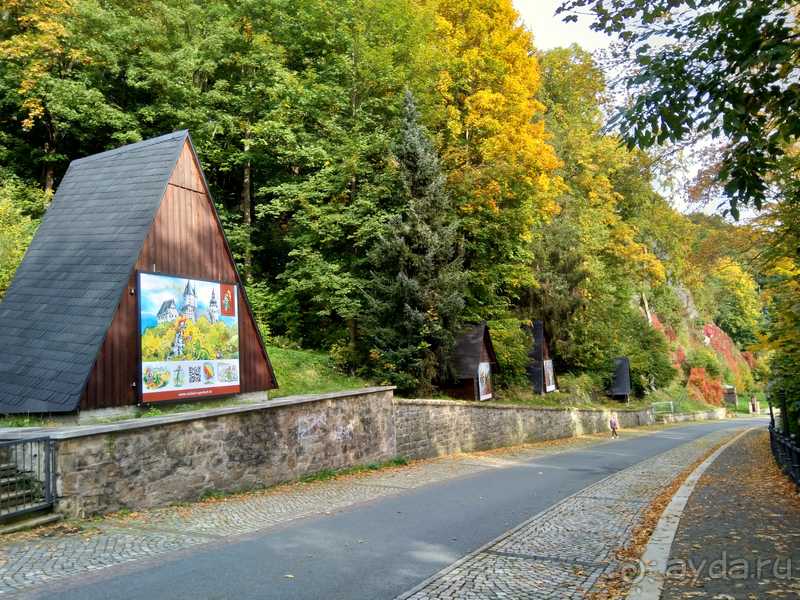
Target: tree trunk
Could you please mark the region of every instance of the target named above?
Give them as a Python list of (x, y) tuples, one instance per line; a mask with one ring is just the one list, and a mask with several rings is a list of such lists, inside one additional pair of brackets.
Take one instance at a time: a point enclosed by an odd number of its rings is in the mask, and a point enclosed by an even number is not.
[[(244, 235), (244, 278), (246, 283), (250, 283), (252, 276), (252, 260), (250, 244), (251, 240), (251, 163), (249, 157), (244, 166), (241, 210), (243, 215)], [(245, 133), (244, 152), (246, 153), (250, 150), (249, 137), (249, 131)]]
[(648, 320), (649, 325), (653, 326), (653, 321), (646, 296), (646, 294), (642, 291), (641, 296), (642, 302), (647, 320)]
[(44, 190), (43, 207), (45, 211), (48, 209), (53, 193), (54, 179), (54, 163), (46, 159), (54, 154), (55, 154), (55, 145), (45, 141), (44, 148), (46, 161), (44, 164), (44, 173), (45, 183)]
[[(355, 316), (347, 319), (349, 342), (349, 348), (355, 357), (357, 334), (357, 324)], [(355, 172), (351, 174), (350, 189), (350, 193), (351, 207), (355, 202), (356, 198), (357, 180)], [(349, 228), (349, 250), (352, 255), (355, 256), (357, 252), (355, 244), (355, 227), (351, 226)]]
[(350, 350), (354, 353), (356, 348), (357, 328), (357, 323), (355, 317), (351, 317), (347, 319), (348, 332), (349, 340), (349, 346)]

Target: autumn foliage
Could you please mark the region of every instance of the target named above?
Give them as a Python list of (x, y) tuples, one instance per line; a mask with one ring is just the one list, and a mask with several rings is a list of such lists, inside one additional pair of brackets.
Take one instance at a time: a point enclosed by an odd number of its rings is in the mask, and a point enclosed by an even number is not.
[[(741, 346), (752, 338), (761, 310), (753, 276), (722, 250), (740, 229), (679, 213), (659, 192), (663, 158), (625, 148), (606, 127), (610, 96), (601, 64), (577, 46), (542, 52), (510, 0), (292, 0), (251, 0), (243, 2), (8, 0), (0, 26), (0, 223), (0, 295), (7, 284), (70, 161), (186, 127), (190, 132), (255, 313), (271, 333), (304, 348), (328, 351), (339, 368), (381, 380), (403, 377), (403, 393), (428, 393), (447, 372), (448, 348), (463, 323), (486, 320), (492, 330), (503, 385), (528, 385), (525, 373), (531, 342), (520, 325), (542, 319), (557, 373), (586, 373), (601, 386), (614, 356), (629, 356), (637, 396), (671, 384), (692, 360), (686, 324), (693, 294), (707, 328), (713, 348), (738, 378), (745, 371), (728, 334)], [(409, 158), (403, 101), (415, 104), (414, 137), (428, 158)], [(410, 190), (411, 181), (429, 181), (428, 191)]]
[(696, 368), (692, 368), (687, 383), (688, 386), (693, 395), (697, 394), (706, 403), (721, 407), (724, 407), (721, 379), (720, 377), (713, 379), (701, 366)]

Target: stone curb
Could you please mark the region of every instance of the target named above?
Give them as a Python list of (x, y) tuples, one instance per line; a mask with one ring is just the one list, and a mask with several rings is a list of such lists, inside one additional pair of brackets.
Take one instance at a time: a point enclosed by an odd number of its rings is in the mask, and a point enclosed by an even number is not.
[(666, 565), (670, 554), (671, 548), (687, 502), (702, 475), (721, 453), (744, 435), (758, 428), (754, 427), (741, 432), (715, 451), (688, 476), (683, 485), (679, 488), (666, 508), (653, 531), (647, 544), (640, 562), (640, 567), (646, 570), (637, 577), (628, 596), (635, 591), (637, 600), (660, 600), (666, 575), (663, 569)]

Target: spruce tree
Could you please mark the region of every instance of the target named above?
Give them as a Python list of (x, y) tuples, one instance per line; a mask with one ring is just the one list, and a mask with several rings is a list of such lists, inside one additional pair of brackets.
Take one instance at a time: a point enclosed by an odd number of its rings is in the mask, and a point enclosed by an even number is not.
[(425, 394), (431, 392), (434, 381), (449, 378), (452, 373), (449, 359), (464, 303), (463, 296), (464, 278), (457, 249), (458, 221), (447, 189), (438, 154), (418, 122), (419, 116), (411, 93), (407, 91), (404, 104), (404, 120), (395, 156), (399, 166), (399, 193), (403, 211), (389, 220), (369, 256), (374, 269), (370, 281), (369, 313), (364, 324), (365, 339), (378, 375), (396, 386), (401, 394)]

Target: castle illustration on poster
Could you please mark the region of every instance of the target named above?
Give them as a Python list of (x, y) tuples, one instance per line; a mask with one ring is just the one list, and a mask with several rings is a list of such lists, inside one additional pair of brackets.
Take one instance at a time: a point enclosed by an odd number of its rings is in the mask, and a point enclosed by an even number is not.
[(141, 403), (164, 401), (190, 401), (212, 396), (234, 394), (240, 391), (238, 310), (236, 305), (237, 289), (235, 284), (139, 272), (138, 277), (141, 348)]

